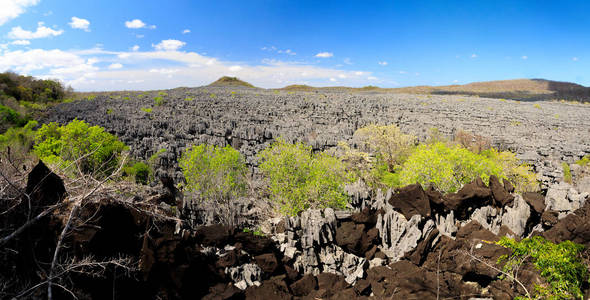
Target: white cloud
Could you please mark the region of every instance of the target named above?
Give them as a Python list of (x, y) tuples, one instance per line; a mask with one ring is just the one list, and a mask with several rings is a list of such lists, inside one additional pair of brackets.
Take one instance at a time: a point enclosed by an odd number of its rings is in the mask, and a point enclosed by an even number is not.
[(133, 51), (138, 51), (140, 48), (140, 46), (138, 45), (135, 45), (129, 49)]
[(176, 51), (185, 45), (186, 45), (186, 43), (182, 41), (171, 39), (167, 39), (169, 40), (163, 40), (159, 43), (155, 45), (153, 43), (152, 45), (156, 50), (161, 51)]
[(572, 59), (573, 61), (577, 61), (580, 59), (577, 57), (573, 57)]
[(478, 56), (478, 55), (474, 53), (474, 54), (471, 55), (471, 58), (477, 58)]
[(28, 40), (16, 40), (10, 43), (13, 45), (30, 45), (30, 41)]
[(236, 65), (229, 67), (229, 70), (232, 72), (236, 72), (242, 70), (242, 67), (237, 65)]
[(408, 72), (401, 70), (400, 69), (399, 74), (405, 74)]
[(38, 4), (40, 0), (0, 0), (0, 26), (9, 21), (16, 18), (21, 14), (25, 12), (26, 8)]
[(373, 81), (378, 79), (378, 78), (374, 76), (370, 76), (368, 77), (367, 78), (367, 79)]
[(81, 29), (87, 32), (91, 31), (90, 30), (89, 27), (90, 23), (88, 20), (80, 18), (74, 16), (74, 17), (71, 18), (71, 22), (69, 23), (68, 23), (72, 28), (77, 29)]
[(352, 65), (352, 62), (350, 58), (345, 58), (343, 61), (344, 63), (348, 65)]
[[(140, 90), (173, 88), (180, 86), (195, 86), (207, 84), (222, 76), (234, 73), (244, 80), (262, 88), (281, 87), (291, 84), (306, 84), (320, 86), (333, 79), (332, 83), (350, 86), (362, 86), (370, 84), (372, 75), (370, 72), (359, 70), (348, 71), (335, 68), (328, 68), (296, 62), (273, 61), (269, 64), (260, 64), (250, 65), (235, 61), (225, 61), (194, 52), (174, 51), (161, 51), (153, 49), (149, 51), (111, 51), (97, 47), (92, 49), (66, 51), (37, 49), (25, 51), (0, 51), (0, 71), (12, 70), (42, 78), (53, 78), (58, 79), (80, 91), (99, 90), (116, 90), (133, 89)], [(96, 65), (99, 61), (108, 63), (103, 69)], [(134, 68), (126, 68), (131, 64)], [(123, 68), (117, 68), (120, 63)]]
[(12, 28), (8, 35), (9, 38), (19, 40), (25, 40), (43, 38), (61, 35), (63, 32), (63, 30), (55, 30), (45, 26), (43, 22), (38, 22), (38, 26), (35, 32), (25, 30), (19, 26)]
[(317, 54), (316, 53), (315, 57), (324, 58), (328, 58), (333, 57), (333, 53), (329, 52), (321, 52)]
[(123, 68), (123, 65), (119, 63), (114, 63), (110, 65), (109, 64), (108, 69), (114, 70), (115, 69), (119, 69)]
[(142, 28), (146, 27), (146, 24), (142, 21), (139, 19), (135, 19), (131, 21), (127, 21), (126, 20), (125, 25), (127, 28), (136, 29)]
[(528, 59), (528, 56), (524, 55), (520, 57), (522, 58), (521, 59), (525, 60)]
[(332, 82), (336, 82), (338, 81), (334, 78), (329, 78), (329, 81)]
[(184, 29), (182, 32), (182, 34), (187, 34), (191, 32), (191, 30), (189, 29)]
[(454, 81), (453, 79), (453, 83), (458, 83), (459, 81), (455, 79)]
[(384, 66), (388, 65), (388, 62), (386, 61), (381, 61), (377, 63), (380, 64), (378, 65)]

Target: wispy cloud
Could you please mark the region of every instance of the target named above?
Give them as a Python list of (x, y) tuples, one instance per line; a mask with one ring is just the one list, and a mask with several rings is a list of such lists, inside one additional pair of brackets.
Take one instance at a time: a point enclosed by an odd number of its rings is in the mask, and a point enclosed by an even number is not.
[(528, 58), (528, 56), (524, 55), (520, 57), (522, 58), (520, 59), (527, 60)]
[(69, 23), (68, 23), (71, 27), (71, 28), (84, 30), (84, 31), (88, 32), (90, 31), (89, 27), (90, 23), (88, 20), (80, 18), (74, 16), (74, 17), (71, 18), (71, 22)]
[(349, 59), (348, 57), (344, 59), (343, 62), (348, 65), (352, 65), (353, 64), (350, 58)]
[(478, 55), (474, 53), (469, 57), (473, 58), (477, 58), (478, 56)]
[(182, 34), (187, 34), (191, 32), (191, 30), (189, 29), (184, 29), (182, 32)]
[(114, 70), (117, 69), (119, 69), (123, 68), (123, 65), (119, 63), (114, 63), (110, 65), (109, 64), (108, 69)]
[(380, 64), (378, 65), (384, 66), (388, 65), (388, 62), (386, 61), (381, 61), (377, 63)]
[(44, 26), (44, 22), (38, 22), (38, 26), (35, 32), (26, 30), (19, 26), (13, 27), (7, 36), (12, 39), (21, 40), (26, 40), (44, 38), (54, 36), (58, 36), (62, 34), (64, 30), (55, 30), (51, 28)]
[(131, 47), (130, 50), (133, 51), (137, 51), (141, 48), (140, 47), (139, 45), (135, 45)]
[(10, 43), (13, 45), (30, 45), (30, 41), (28, 40), (16, 40)]
[(321, 52), (317, 54), (316, 53), (315, 57), (322, 58), (328, 58), (333, 57), (333, 53), (331, 52)]
[(577, 61), (580, 59), (577, 57), (573, 57), (572, 59), (573, 61)]

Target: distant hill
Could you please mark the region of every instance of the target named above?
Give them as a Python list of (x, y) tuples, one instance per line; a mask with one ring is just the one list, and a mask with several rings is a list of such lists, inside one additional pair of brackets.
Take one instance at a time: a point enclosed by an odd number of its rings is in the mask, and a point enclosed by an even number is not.
[(513, 80), (490, 81), (484, 82), (476, 82), (463, 85), (435, 86), (420, 86), (399, 88), (391, 89), (392, 91), (404, 93), (433, 94), (437, 94), (441, 95), (448, 94), (474, 95), (483, 97), (500, 98), (505, 98), (519, 100), (572, 100), (590, 102), (590, 88), (575, 83), (554, 81), (542, 79), (515, 79)]
[(419, 86), (396, 88), (381, 88), (374, 86), (368, 86), (360, 88), (344, 87), (314, 87), (306, 85), (292, 85), (284, 87), (280, 90), (296, 91), (349, 92), (385, 92), (419, 94), (452, 95), (465, 95), (496, 98), (502, 98), (518, 100), (572, 100), (584, 102), (590, 102), (590, 88), (575, 83), (554, 81), (542, 79), (515, 79), (513, 80), (508, 80), (477, 82), (461, 85), (435, 86)]
[(223, 76), (214, 82), (208, 85), (211, 86), (240, 86), (253, 88), (255, 87), (251, 84), (247, 82), (241, 80), (236, 77)]

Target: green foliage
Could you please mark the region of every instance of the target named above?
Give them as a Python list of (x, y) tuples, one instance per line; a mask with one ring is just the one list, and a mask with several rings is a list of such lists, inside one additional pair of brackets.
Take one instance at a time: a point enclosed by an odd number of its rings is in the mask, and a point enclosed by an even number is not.
[(17, 127), (9, 128), (4, 134), (0, 135), (0, 150), (10, 147), (13, 152), (28, 153), (32, 148), (34, 144), (35, 138), (35, 133), (33, 129), (38, 125), (38, 122), (33, 120), (28, 122), (24, 127)]
[(243, 232), (248, 233), (250, 233), (256, 236), (265, 236), (263, 232), (258, 229), (253, 230), (248, 228), (245, 228), (244, 227)]
[(214, 99), (218, 96), (216, 94), (212, 93), (210, 94), (210, 98)]
[(157, 93), (159, 94), (157, 95), (165, 97), (169, 95), (165, 92), (161, 92), (163, 91)]
[(68, 166), (75, 167), (71, 164), (77, 160), (76, 164), (83, 173), (92, 173), (101, 176), (110, 174), (118, 166), (121, 153), (126, 147), (117, 137), (105, 131), (104, 128), (97, 126), (89, 126), (86, 122), (79, 120), (74, 120), (66, 125), (61, 126), (57, 123), (53, 122), (42, 126), (37, 132), (35, 137), (36, 143), (34, 151), (40, 159), (49, 164), (55, 164), (59, 167), (64, 168), (66, 172), (74, 170), (68, 170)]
[(86, 100), (90, 101), (94, 100), (97, 96), (95, 95), (90, 95), (86, 97)]
[(324, 153), (313, 154), (311, 147), (302, 143), (292, 144), (285, 142), (282, 138), (258, 154), (261, 161), (260, 168), (269, 180), (269, 188), (272, 199), (278, 203), (281, 213), (292, 216), (308, 208), (323, 208), (327, 207), (338, 208), (345, 208), (349, 199), (343, 190), (344, 184), (351, 182), (353, 178), (347, 173), (345, 165), (341, 160)]
[(188, 101), (192, 101), (195, 99), (192, 97), (187, 97), (183, 100)]
[(163, 105), (166, 101), (160, 96), (158, 96), (154, 98), (154, 102), (156, 106), (160, 106)]
[(563, 175), (564, 173), (563, 177), (564, 181), (568, 183), (572, 183), (572, 176), (570, 166), (565, 162), (562, 163)]
[(151, 169), (149, 165), (145, 163), (140, 161), (141, 162), (136, 162), (128, 164), (124, 169), (124, 173), (125, 175), (133, 177), (136, 183), (142, 184), (144, 185), (148, 184), (150, 179)]
[(186, 190), (195, 194), (196, 198), (201, 201), (210, 201), (227, 204), (232, 199), (246, 194), (246, 175), (247, 169), (243, 156), (236, 150), (229, 146), (224, 147), (220, 147), (204, 144), (191, 147), (184, 152), (179, 160), (179, 164), (183, 172), (186, 182)]
[(153, 109), (151, 108), (142, 107), (141, 110), (145, 112), (146, 113), (151, 113)]
[(151, 164), (153, 164), (158, 157), (162, 154), (166, 152), (168, 150), (165, 148), (161, 148), (163, 149), (160, 149), (149, 158), (148, 161)]
[(111, 108), (107, 109), (106, 113), (108, 114), (112, 114), (114, 112), (113, 109), (109, 109)]
[(2, 105), (0, 105), (0, 120), (3, 124), (7, 124), (20, 127), (25, 125), (27, 123), (27, 119), (21, 116), (19, 113), (12, 109), (6, 106)]
[(128, 101), (130, 100), (130, 97), (128, 96), (126, 96), (122, 98), (123, 100)]
[(500, 256), (498, 264), (504, 262), (503, 271), (514, 276), (521, 265), (530, 259), (532, 264), (538, 269), (548, 283), (534, 286), (536, 294), (532, 295), (535, 299), (562, 299), (583, 298), (581, 287), (588, 282), (588, 269), (584, 264), (581, 256), (584, 246), (567, 241), (557, 244), (552, 243), (539, 236), (529, 238), (525, 238), (519, 242), (503, 236), (497, 244), (510, 250), (512, 254)]
[(528, 166), (519, 164), (514, 154), (507, 152), (500, 152), (494, 149), (485, 150), (478, 154), (472, 152), (458, 145), (451, 146), (438, 142), (439, 143), (420, 145), (403, 164), (399, 173), (399, 185), (406, 185), (418, 182), (423, 185), (433, 184), (440, 190), (444, 192), (455, 192), (465, 184), (479, 178), (487, 183), (491, 175), (511, 181), (520, 192), (534, 190), (537, 185), (535, 177)]
[(39, 79), (29, 76), (23, 76), (10, 72), (0, 73), (0, 95), (4, 94), (9, 97), (14, 97), (17, 101), (40, 102), (45, 103), (63, 99), (66, 93), (66, 90), (60, 82), (55, 80)]
[(577, 164), (583, 167), (590, 167), (590, 155), (586, 155), (581, 159), (577, 161), (576, 160), (576, 165)]

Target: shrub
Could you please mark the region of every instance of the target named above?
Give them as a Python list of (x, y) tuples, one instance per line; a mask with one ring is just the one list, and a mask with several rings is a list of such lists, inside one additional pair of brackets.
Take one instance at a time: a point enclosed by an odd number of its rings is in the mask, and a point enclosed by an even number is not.
[(209, 201), (218, 205), (225, 215), (225, 223), (231, 224), (233, 220), (230, 201), (235, 198), (246, 194), (247, 180), (246, 174), (247, 170), (243, 156), (236, 150), (229, 146), (224, 147), (220, 147), (204, 144), (191, 147), (184, 152), (179, 160), (179, 164), (183, 172), (186, 181), (185, 190), (193, 194), (198, 201)]
[(416, 183), (424, 185), (433, 184), (440, 190), (444, 192), (455, 192), (465, 184), (479, 178), (487, 183), (491, 175), (510, 180), (520, 192), (533, 190), (536, 183), (535, 176), (526, 165), (519, 165), (515, 155), (509, 152), (500, 152), (494, 149), (484, 151), (480, 154), (474, 153), (458, 145), (450, 146), (440, 143), (420, 145), (404, 163), (399, 172), (399, 185), (406, 185)]
[(149, 183), (151, 171), (150, 167), (145, 163), (140, 161), (141, 162), (137, 162), (131, 163), (124, 168), (124, 171), (125, 175), (132, 176), (136, 183), (137, 183), (145, 185)]
[(588, 282), (588, 270), (582, 259), (581, 254), (584, 249), (583, 245), (576, 244), (570, 241), (565, 241), (558, 244), (554, 244), (539, 236), (523, 239), (519, 242), (503, 236), (497, 244), (510, 250), (511, 254), (501, 256), (497, 263), (505, 262), (503, 267), (503, 271), (509, 274), (515, 273), (524, 262), (530, 259), (533, 265), (539, 270), (541, 275), (546, 279), (547, 284), (535, 285), (535, 290), (534, 299), (564, 299), (583, 298), (581, 287)]
[(345, 164), (340, 160), (325, 153), (319, 153), (313, 154), (311, 147), (300, 143), (293, 144), (285, 142), (283, 139), (279, 139), (257, 155), (261, 160), (260, 168), (269, 180), (269, 188), (272, 200), (278, 203), (280, 211), (284, 214), (292, 216), (308, 208), (324, 208), (329, 207), (341, 209), (346, 207), (348, 198), (343, 189), (344, 184), (352, 181), (352, 177), (346, 172)]
[(454, 142), (471, 151), (475, 153), (479, 153), (483, 151), (491, 148), (491, 143), (489, 139), (477, 134), (473, 134), (469, 132), (461, 130), (458, 130), (454, 137)]
[(154, 102), (156, 106), (160, 106), (164, 104), (165, 102), (165, 100), (160, 96), (158, 96), (154, 98)]
[(143, 107), (140, 109), (146, 113), (150, 113), (152, 112), (152, 108), (149, 108)]
[(35, 133), (33, 129), (38, 125), (38, 122), (33, 120), (28, 122), (24, 127), (17, 127), (9, 128), (4, 134), (0, 135), (0, 150), (4, 150), (6, 147), (10, 147), (13, 152), (28, 153), (32, 148), (34, 144), (35, 138)]
[(564, 181), (568, 183), (572, 183), (572, 176), (570, 166), (565, 162), (563, 162), (562, 165), (563, 173), (563, 177)]
[(90, 126), (85, 122), (81, 120), (74, 120), (66, 125), (61, 126), (54, 122), (44, 125), (37, 131), (35, 139), (36, 143), (34, 151), (40, 159), (49, 164), (56, 164), (67, 171), (71, 171), (67, 167), (76, 161), (81, 171), (85, 173), (92, 173), (99, 176), (109, 175), (118, 166), (121, 153), (127, 147), (113, 135), (105, 131), (104, 128), (97, 126)]
[(590, 166), (590, 155), (586, 155), (581, 159), (577, 161), (576, 160), (576, 165), (577, 164), (583, 167), (585, 166), (588, 167)]
[(24, 118), (17, 112), (9, 107), (2, 105), (0, 105), (0, 121), (4, 124), (8, 124), (20, 127), (20, 126), (24, 126), (27, 122), (26, 118)]
[(388, 166), (389, 171), (393, 171), (394, 167), (404, 161), (411, 152), (415, 143), (415, 137), (410, 135), (403, 134), (397, 126), (392, 124), (383, 126), (377, 125), (371, 125), (358, 129), (353, 136), (353, 141), (358, 145), (360, 149), (374, 154)]

